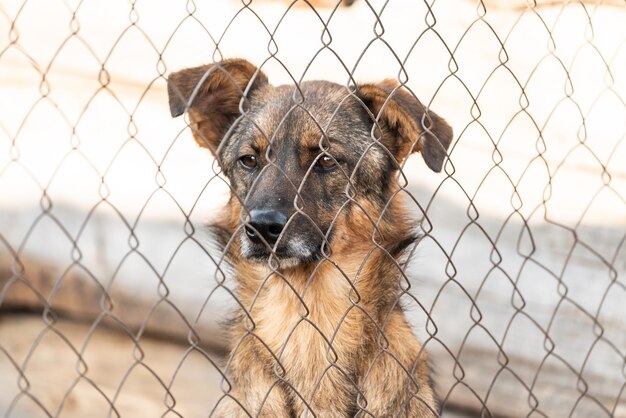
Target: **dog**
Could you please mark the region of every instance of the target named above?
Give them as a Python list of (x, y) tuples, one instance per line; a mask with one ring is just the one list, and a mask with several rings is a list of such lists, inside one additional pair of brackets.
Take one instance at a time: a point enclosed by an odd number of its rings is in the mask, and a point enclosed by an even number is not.
[(230, 265), (237, 284), (236, 294), (240, 307), (230, 327), (230, 354), (225, 369), (230, 385), (211, 416), (228, 417), (438, 417), (438, 405), (429, 374), (427, 355), (412, 331), (400, 305), (403, 256), (419, 236), (416, 225), (399, 192), (398, 178), (403, 160), (414, 152), (420, 152), (428, 168), (440, 172), (453, 136), (451, 127), (441, 117), (425, 108), (406, 88), (393, 81), (357, 85), (352, 89), (327, 81), (308, 81), (295, 85), (272, 86), (263, 72), (245, 59), (230, 59), (173, 73), (168, 77), (169, 106), (173, 117), (186, 113), (195, 140), (214, 155), (231, 188), (231, 196), (218, 221), (211, 226)]

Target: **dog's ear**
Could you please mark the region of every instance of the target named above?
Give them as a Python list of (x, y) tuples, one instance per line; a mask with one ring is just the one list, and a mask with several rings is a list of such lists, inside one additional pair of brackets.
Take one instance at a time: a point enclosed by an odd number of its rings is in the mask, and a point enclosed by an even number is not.
[(428, 167), (436, 172), (440, 172), (453, 136), (452, 128), (440, 116), (429, 110), (416, 98), (394, 80), (386, 80), (379, 83), (359, 85), (357, 95), (369, 109), (381, 127), (390, 132), (388, 137), (383, 136), (383, 144), (389, 149), (399, 163), (411, 152), (419, 151)]
[(247, 97), (251, 92), (268, 83), (267, 76), (249, 62), (242, 59), (229, 59), (221, 62), (182, 70), (169, 75), (167, 84), (170, 110), (172, 117), (176, 117), (188, 110), (194, 139), (201, 145), (208, 148), (215, 154), (222, 138), (236, 119), (240, 116), (240, 102), (245, 93)]

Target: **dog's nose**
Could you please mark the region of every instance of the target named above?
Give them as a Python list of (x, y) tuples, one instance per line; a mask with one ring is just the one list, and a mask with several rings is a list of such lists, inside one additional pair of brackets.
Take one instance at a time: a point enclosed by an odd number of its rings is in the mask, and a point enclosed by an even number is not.
[(258, 243), (263, 241), (262, 240), (259, 233), (267, 243), (271, 245), (275, 243), (287, 223), (288, 217), (282, 212), (274, 210), (250, 210), (250, 218), (245, 227), (246, 234), (251, 241)]

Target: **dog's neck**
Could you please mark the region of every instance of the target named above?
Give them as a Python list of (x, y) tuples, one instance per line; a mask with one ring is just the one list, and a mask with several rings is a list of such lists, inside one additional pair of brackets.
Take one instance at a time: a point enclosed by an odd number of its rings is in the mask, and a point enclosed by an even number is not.
[[(330, 304), (330, 310), (342, 305), (344, 310), (351, 305), (363, 308), (373, 316), (381, 320), (393, 310), (398, 308), (397, 301), (401, 292), (401, 284), (406, 280), (402, 253), (417, 238), (413, 236), (387, 246), (377, 245), (370, 241), (348, 242), (344, 251), (336, 250), (328, 257), (308, 265), (292, 267), (287, 269), (273, 268), (267, 263), (253, 263), (246, 260), (241, 260), (233, 265), (237, 287), (237, 294), (243, 307), (251, 310), (260, 294), (276, 292), (296, 304), (300, 304), (299, 315), (310, 309), (318, 310)], [(384, 307), (385, 313), (378, 307)], [(273, 307), (271, 303), (265, 306)]]
[[(385, 251), (370, 243), (369, 249), (364, 245), (358, 246), (346, 255), (338, 255), (321, 260), (311, 265), (295, 267), (283, 270), (273, 269), (266, 264), (241, 262), (234, 268), (238, 284), (237, 293), (244, 308), (251, 313), (268, 308), (274, 315), (277, 310), (276, 304), (285, 303), (291, 306), (290, 310), (283, 310), (294, 316), (306, 317), (310, 315), (312, 320), (335, 325), (340, 321), (339, 317), (353, 306), (364, 310), (381, 322), (395, 308), (399, 294), (403, 268), (398, 262)], [(267, 299), (268, 303), (257, 303), (259, 298)], [(382, 312), (381, 306), (387, 311)]]

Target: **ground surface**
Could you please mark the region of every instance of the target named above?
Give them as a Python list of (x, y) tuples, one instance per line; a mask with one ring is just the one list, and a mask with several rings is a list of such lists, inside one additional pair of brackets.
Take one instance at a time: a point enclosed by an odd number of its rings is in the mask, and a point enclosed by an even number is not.
[[(128, 334), (108, 327), (99, 327), (93, 333), (89, 326), (59, 320), (53, 327), (47, 327), (40, 317), (2, 315), (0, 319), (0, 340), (5, 351), (0, 351), (0, 415), (16, 418), (34, 418), (50, 416), (95, 418), (111, 416), (144, 417), (175, 416), (174, 412), (186, 417), (206, 417), (218, 399), (220, 375), (207, 359), (198, 353), (187, 353), (185, 347), (162, 340), (141, 338), (139, 351)], [(29, 386), (21, 386), (14, 362), (19, 364)], [(88, 368), (82, 368), (77, 351)], [(175, 400), (175, 405), (167, 395), (168, 389)], [(168, 404), (173, 408), (168, 414)], [(25, 392), (20, 392), (19, 387), (23, 387)]]

